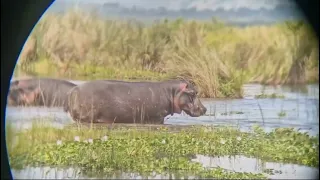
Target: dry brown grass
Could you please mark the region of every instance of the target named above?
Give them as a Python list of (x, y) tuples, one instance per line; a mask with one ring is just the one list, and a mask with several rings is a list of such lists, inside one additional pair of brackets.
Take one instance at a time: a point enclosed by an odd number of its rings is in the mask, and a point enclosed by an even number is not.
[[(163, 21), (147, 26), (140, 22), (131, 20), (123, 21), (101, 19), (78, 10), (74, 10), (62, 15), (52, 14), (45, 14), (32, 33), (39, 43), (37, 54), (38, 58), (35, 63), (29, 62), (29, 66), (35, 66), (35, 71), (45, 74), (57, 75), (70, 78), (79, 76), (87, 79), (102, 78), (130, 79), (131, 78), (150, 79), (150, 76), (159, 76), (159, 78), (183, 77), (192, 81), (200, 87), (202, 97), (241, 97), (241, 87), (244, 82), (255, 82), (271, 84), (318, 82), (318, 41), (307, 25), (295, 22), (279, 24), (272, 26), (257, 26), (242, 28), (226, 26), (219, 22), (206, 22), (184, 21), (180, 19), (173, 21)], [(28, 49), (26, 45), (22, 53), (27, 53)]]

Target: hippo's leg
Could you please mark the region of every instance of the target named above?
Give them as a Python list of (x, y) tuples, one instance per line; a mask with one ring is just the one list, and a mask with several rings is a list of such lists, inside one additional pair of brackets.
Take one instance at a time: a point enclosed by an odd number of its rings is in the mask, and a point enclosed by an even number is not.
[(111, 118), (101, 117), (101, 115), (97, 116), (97, 118), (92, 122), (97, 123), (101, 123), (112, 124), (117, 123), (116, 119), (117, 120), (116, 116), (115, 118)]
[(112, 120), (108, 120), (99, 118), (100, 119), (97, 119), (93, 122), (96, 123), (100, 123), (111, 124), (116, 123)]
[(164, 124), (164, 119), (157, 119), (154, 121), (153, 122), (152, 124)]
[(156, 122), (160, 122), (157, 124), (164, 124), (164, 119), (159, 120)]
[(151, 119), (150, 124), (164, 124), (165, 119), (161, 116), (160, 117), (158, 116), (151, 118), (150, 121)]
[(142, 122), (142, 124), (164, 124), (164, 119), (154, 118), (149, 118), (151, 119)]
[(116, 122), (113, 120), (101, 117), (93, 117), (93, 118), (89, 116), (83, 117), (78, 116), (75, 114), (74, 113), (72, 117), (72, 114), (69, 113), (71, 112), (67, 112), (68, 117), (69, 117), (74, 121), (80, 123), (92, 123), (96, 124), (97, 123), (112, 124)]
[(72, 121), (73, 119), (73, 118), (68, 110), (67, 113), (68, 119), (69, 117)]

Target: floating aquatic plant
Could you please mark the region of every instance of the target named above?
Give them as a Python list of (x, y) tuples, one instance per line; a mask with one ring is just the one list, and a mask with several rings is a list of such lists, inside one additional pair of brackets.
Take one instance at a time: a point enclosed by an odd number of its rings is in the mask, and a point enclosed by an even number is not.
[[(218, 170), (210, 170), (206, 169), (199, 163), (191, 161), (192, 157), (197, 154), (212, 156), (235, 155), (243, 155), (258, 158), (264, 161), (270, 161), (292, 163), (310, 166), (317, 167), (319, 163), (318, 157), (319, 145), (318, 137), (312, 137), (305, 133), (298, 132), (293, 129), (284, 128), (280, 128), (268, 133), (264, 132), (261, 128), (255, 127), (252, 133), (242, 132), (236, 129), (228, 128), (216, 128), (208, 127), (199, 128), (191, 128), (173, 133), (164, 128), (155, 131), (128, 129), (130, 130), (116, 129), (111, 131), (100, 129), (94, 131), (90, 130), (78, 130), (65, 128), (63, 130), (51, 128), (48, 135), (48, 129), (40, 128), (27, 130), (18, 134), (19, 142), (16, 149), (9, 151), (10, 163), (13, 168), (22, 167), (26, 165), (39, 166), (43, 165), (56, 166), (75, 166), (81, 168), (83, 172), (93, 172), (105, 174), (115, 171), (136, 172), (143, 174), (155, 172), (159, 174), (169, 172), (176, 172), (181, 171), (188, 172), (192, 175), (205, 178), (214, 177), (228, 178), (228, 177), (251, 178), (257, 178), (263, 176), (254, 174), (241, 174), (226, 172)], [(27, 139), (33, 141), (32, 145), (22, 143)], [(38, 136), (34, 139), (30, 139), (31, 135), (36, 132)], [(84, 142), (79, 140), (81, 139), (88, 139)], [(75, 134), (82, 135), (75, 138)], [(58, 145), (57, 140), (62, 142)], [(206, 130), (211, 128), (211, 132)]]

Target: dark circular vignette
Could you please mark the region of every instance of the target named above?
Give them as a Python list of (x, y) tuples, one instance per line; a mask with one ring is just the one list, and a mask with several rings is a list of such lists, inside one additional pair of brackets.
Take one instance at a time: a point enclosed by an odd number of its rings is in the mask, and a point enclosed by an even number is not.
[(40, 0), (42, 1), (26, 0), (21, 1), (19, 0), (1, 0), (1, 88), (1, 155), (1, 179), (12, 179), (12, 177), (8, 160), (5, 137), (5, 115), (7, 94), (8, 88), (11, 78), (17, 59), (24, 44), (31, 31), (42, 15), (46, 10), (54, 1), (52, 0)]
[[(42, 15), (54, 0), (43, 0), (35, 2), (34, 0), (26, 0), (22, 1), (18, 0), (1, 0), (1, 88), (2, 91), (1, 96), (1, 179), (12, 179), (6, 148), (5, 135), (5, 117), (6, 103), (8, 88), (15, 65), (16, 61), (25, 42), (34, 26)], [(297, 5), (301, 7), (301, 11), (305, 14), (306, 18), (313, 27), (318, 38), (319, 36), (319, 0), (296, 0)]]
[(300, 9), (305, 16), (308, 21), (313, 28), (318, 39), (319, 41), (319, 0), (295, 0), (296, 4), (300, 7)]

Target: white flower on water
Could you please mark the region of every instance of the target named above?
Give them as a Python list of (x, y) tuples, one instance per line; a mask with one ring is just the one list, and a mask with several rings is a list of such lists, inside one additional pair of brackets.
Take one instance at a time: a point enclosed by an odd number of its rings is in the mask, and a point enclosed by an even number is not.
[(108, 140), (108, 136), (104, 136), (100, 139), (103, 141), (107, 141)]
[(163, 139), (161, 143), (164, 144), (167, 142), (164, 140)]
[(221, 144), (225, 144), (226, 141), (222, 139), (220, 141)]
[(60, 141), (59, 139), (57, 142), (57, 145), (61, 145), (62, 143), (61, 139)]
[(241, 141), (242, 138), (238, 136), (237, 139), (239, 141)]
[(75, 136), (74, 139), (74, 141), (76, 141), (80, 142), (80, 137), (79, 136)]
[(313, 148), (316, 149), (318, 147), (314, 144), (313, 143)]
[(89, 144), (90, 143), (93, 143), (93, 139), (88, 139)]

